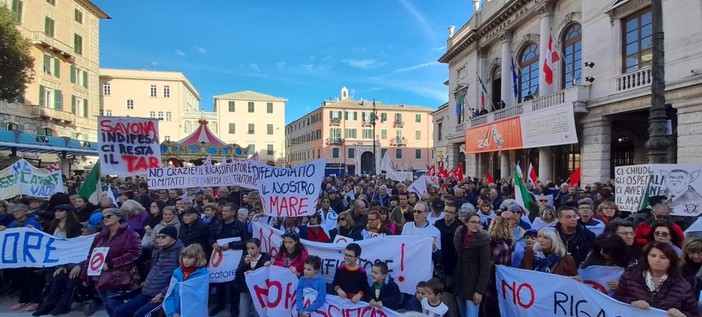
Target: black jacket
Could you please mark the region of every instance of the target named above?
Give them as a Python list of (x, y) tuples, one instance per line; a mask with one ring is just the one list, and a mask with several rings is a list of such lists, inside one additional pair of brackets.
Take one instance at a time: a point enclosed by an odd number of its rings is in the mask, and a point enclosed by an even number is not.
[(194, 244), (200, 244), (203, 249), (208, 257), (211, 250), (211, 245), (209, 242), (210, 237), (209, 226), (203, 220), (198, 217), (198, 218), (192, 225), (188, 225), (184, 223), (181, 223), (179, 238), (183, 243), (185, 247)]
[(271, 257), (268, 253), (260, 252), (261, 256), (259, 260), (256, 264), (253, 269), (245, 261), (246, 255), (247, 257), (247, 252), (244, 252), (241, 259), (238, 267), (236, 271), (235, 283), (239, 291), (248, 292), (248, 288), (246, 284), (245, 275), (246, 272), (249, 272), (263, 267), (266, 262), (273, 262)]
[(245, 224), (237, 219), (233, 220), (233, 224), (231, 227), (231, 231), (227, 232), (223, 231), (224, 225), (224, 219), (219, 219), (214, 223), (210, 225), (210, 237), (209, 246), (213, 245), (218, 239), (222, 239), (238, 237), (240, 238), (240, 241), (234, 241), (228, 243), (229, 248), (235, 250), (244, 250), (246, 247), (246, 243), (250, 238), (247, 228), (246, 224)]
[(559, 222), (556, 226), (557, 231), (561, 239), (565, 245), (569, 254), (573, 257), (578, 268), (585, 259), (592, 248), (592, 245), (595, 238), (595, 234), (589, 230), (582, 224), (578, 223), (574, 235), (569, 238), (567, 238), (560, 223)]
[(394, 282), (393, 278), (388, 275), (386, 279), (386, 283), (381, 286), (380, 292), (380, 296), (376, 298), (374, 283), (371, 283), (367, 289), (364, 294), (364, 301), (368, 302), (372, 299), (376, 301), (382, 301), (384, 307), (395, 310), (399, 309), (402, 299), (398, 284)]

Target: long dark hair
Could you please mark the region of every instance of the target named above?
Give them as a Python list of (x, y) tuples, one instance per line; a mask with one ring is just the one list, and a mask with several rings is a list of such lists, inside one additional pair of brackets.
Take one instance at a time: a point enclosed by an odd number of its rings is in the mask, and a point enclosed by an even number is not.
[(668, 276), (673, 277), (681, 277), (681, 269), (679, 264), (680, 260), (678, 255), (676, 251), (671, 244), (660, 242), (653, 241), (647, 244), (644, 248), (642, 252), (642, 256), (639, 262), (640, 267), (642, 271), (650, 270), (650, 266), (647, 259), (648, 255), (653, 248), (655, 248), (659, 250), (666, 256), (669, 261), (669, 267), (667, 271)]
[[(288, 231), (282, 235), (283, 241), (279, 250), (279, 254), (283, 257), (287, 257), (293, 259), (302, 255), (302, 250), (303, 252), (304, 247), (300, 241), (300, 237), (296, 232), (292, 231)], [(296, 242), (295, 247), (292, 253), (288, 253), (284, 241), (285, 238), (290, 238)]]
[[(76, 215), (73, 211), (67, 211), (64, 225), (63, 229), (66, 233), (68, 236), (70, 229), (81, 224), (80, 223)], [(60, 223), (60, 219), (54, 219), (51, 223), (49, 227), (50, 229), (48, 233), (52, 235)], [(71, 237), (66, 236), (70, 239)]]
[(625, 268), (628, 266), (631, 261), (631, 255), (628, 247), (622, 238), (616, 234), (604, 234), (597, 237), (594, 241), (593, 247), (591, 251), (593, 258), (598, 259), (604, 262), (610, 261), (614, 265)]

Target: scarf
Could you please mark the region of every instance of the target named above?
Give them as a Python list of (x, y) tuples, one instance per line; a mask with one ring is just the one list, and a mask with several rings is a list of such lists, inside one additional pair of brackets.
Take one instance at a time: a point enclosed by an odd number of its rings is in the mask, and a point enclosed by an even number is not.
[(543, 272), (547, 273), (551, 273), (551, 267), (556, 264), (560, 261), (560, 257), (555, 254), (551, 253), (552, 254), (547, 255), (540, 251), (534, 251), (535, 263), (535, 271)]
[(668, 277), (667, 273), (660, 278), (658, 287), (656, 289), (652, 274), (648, 269), (644, 273), (645, 283), (647, 287), (650, 292), (654, 292), (658, 291), (665, 281), (666, 281)]
[(190, 275), (198, 268), (194, 266), (190, 267), (185, 266), (181, 266), (181, 269), (183, 273), (183, 281), (187, 280)]

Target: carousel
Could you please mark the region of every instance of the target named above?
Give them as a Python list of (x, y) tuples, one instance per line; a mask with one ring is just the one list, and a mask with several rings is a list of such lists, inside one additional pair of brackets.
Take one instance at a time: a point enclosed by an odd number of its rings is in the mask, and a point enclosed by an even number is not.
[(250, 151), (249, 147), (243, 148), (236, 144), (228, 144), (218, 138), (211, 131), (208, 127), (208, 121), (201, 117), (198, 128), (191, 134), (178, 142), (166, 141), (160, 144), (162, 161), (167, 164), (171, 164), (174, 166), (184, 166), (186, 162), (195, 165), (201, 165), (209, 155), (212, 159), (212, 163), (217, 163), (223, 158), (231, 159), (233, 157), (239, 159), (245, 159), (249, 157)]

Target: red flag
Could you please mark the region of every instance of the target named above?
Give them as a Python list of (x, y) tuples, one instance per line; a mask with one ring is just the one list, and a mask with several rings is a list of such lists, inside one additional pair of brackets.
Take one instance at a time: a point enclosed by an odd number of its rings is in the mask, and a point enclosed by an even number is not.
[(538, 178), (534, 168), (533, 169), (533, 165), (530, 163), (529, 162), (528, 173), (527, 182), (531, 182), (532, 184), (536, 185), (538, 181)]
[(486, 176), (488, 183), (488, 184), (493, 183), (494, 183), (494, 180), (490, 172), (488, 171), (486, 172)]
[(456, 178), (459, 182), (462, 182), (464, 178), (463, 174), (464, 174), (462, 169), (462, 165), (460, 163), (456, 168), (454, 172), (454, 174)]
[(172, 158), (171, 160), (171, 164), (172, 163), (174, 167), (182, 167), (182, 165), (176, 158)]
[(447, 179), (449, 176), (449, 172), (445, 169), (442, 167), (440, 167), (437, 176), (439, 176), (445, 179)]
[(579, 184), (581, 176), (581, 167), (578, 167), (571, 175), (568, 180), (568, 182), (569, 186), (574, 187), (575, 187)]
[(433, 165), (428, 169), (427, 174), (427, 175), (432, 176), (436, 176), (436, 170), (435, 165)]
[(549, 39), (548, 43), (547, 52), (545, 57), (543, 66), (543, 70), (545, 77), (545, 82), (549, 85), (553, 84), (555, 64), (561, 59), (558, 54), (553, 48), (553, 40), (552, 35), (549, 35)]

